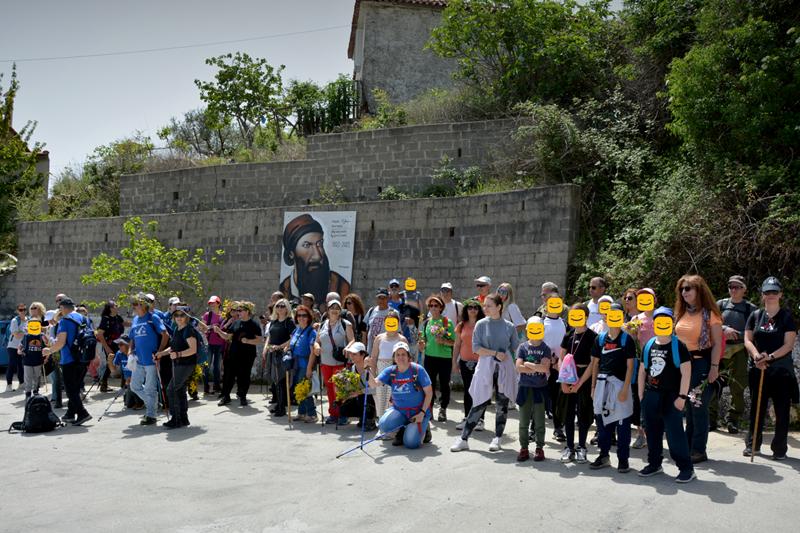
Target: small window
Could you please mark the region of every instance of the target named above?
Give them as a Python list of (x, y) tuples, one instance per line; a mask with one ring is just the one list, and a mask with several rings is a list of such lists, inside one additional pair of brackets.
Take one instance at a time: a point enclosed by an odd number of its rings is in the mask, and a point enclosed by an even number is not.
[(51, 236), (49, 236), (49, 244), (53, 244), (53, 237)]
[(371, 221), (371, 231), (374, 231), (375, 228), (374, 221)]
[(462, 152), (461, 148), (459, 148), (457, 154), (458, 157), (460, 158), (462, 156)]
[(258, 235), (259, 227), (257, 226), (255, 226), (254, 233), (254, 235)]
[(379, 186), (378, 189), (378, 193), (381, 194), (382, 192), (382, 187)]
[(449, 235), (450, 237), (454, 237), (455, 232), (455, 228), (454, 227), (450, 227), (449, 231)]
[(173, 200), (178, 200), (179, 198), (179, 193), (180, 192), (176, 191), (174, 192), (173, 193)]
[(179, 230), (178, 233), (178, 239), (182, 239), (182, 230)]
[(222, 188), (225, 188), (226, 186), (226, 179), (222, 179), (221, 184)]
[(521, 209), (523, 212), (525, 209), (525, 202), (523, 199)]
[(486, 214), (488, 213), (488, 205), (486, 204), (484, 204), (483, 209), (483, 213)]
[(105, 237), (104, 239), (106, 243), (108, 240), (108, 235), (109, 234), (105, 233)]

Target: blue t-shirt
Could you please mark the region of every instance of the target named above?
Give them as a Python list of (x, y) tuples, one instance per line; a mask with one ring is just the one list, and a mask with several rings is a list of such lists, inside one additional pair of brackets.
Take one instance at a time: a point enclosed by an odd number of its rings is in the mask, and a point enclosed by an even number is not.
[(130, 336), (134, 341), (134, 350), (137, 357), (137, 364), (144, 366), (149, 366), (154, 364), (152, 354), (158, 350), (162, 332), (166, 329), (158, 316), (151, 312), (142, 317), (136, 316), (133, 320), (130, 332)]
[(311, 348), (316, 340), (317, 334), (315, 330), (309, 326), (304, 330), (298, 327), (293, 331), (289, 348), (292, 354), (298, 361), (298, 367), (307, 369)]
[(400, 306), (404, 304), (405, 300), (403, 299), (402, 298), (400, 302), (395, 302), (390, 298), (388, 305), (397, 311), (399, 311)]
[(117, 351), (113, 361), (114, 365), (119, 366), (123, 373), (124, 379), (131, 378), (132, 372), (127, 369), (127, 365), (128, 361), (127, 355), (120, 351)]
[[(416, 365), (416, 369), (409, 368), (407, 371), (402, 373), (398, 372), (393, 383), (390, 383), (392, 366), (385, 368), (376, 379), (385, 385), (391, 386), (392, 401), (395, 406), (403, 408), (412, 408), (420, 406), (424, 400), (425, 394), (423, 388), (431, 385), (430, 377), (422, 366)], [(420, 386), (419, 392), (414, 390), (413, 382), (415, 373), (417, 375)]]
[[(71, 352), (72, 345), (77, 335), (78, 329), (78, 323), (85, 323), (85, 317), (77, 312), (72, 312), (58, 322), (57, 334), (66, 332), (67, 336), (65, 345), (60, 349), (60, 365), (65, 365), (75, 361)], [(73, 319), (68, 321), (67, 317)]]

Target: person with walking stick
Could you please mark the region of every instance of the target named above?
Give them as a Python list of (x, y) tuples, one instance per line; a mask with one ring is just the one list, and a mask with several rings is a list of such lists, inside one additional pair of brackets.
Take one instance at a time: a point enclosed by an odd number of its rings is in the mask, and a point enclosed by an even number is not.
[(169, 335), (160, 318), (151, 312), (145, 293), (139, 293), (133, 298), (132, 307), (136, 314), (130, 331), (131, 341), (130, 353), (136, 357), (137, 366), (131, 377), (131, 390), (146, 402), (146, 414), (140, 423), (142, 425), (150, 425), (158, 422), (155, 417), (158, 406), (158, 370), (153, 355), (158, 351), (164, 350), (169, 340)]
[(764, 306), (749, 316), (745, 329), (745, 347), (748, 353), (749, 370), (748, 378), (751, 395), (750, 423), (745, 443), (744, 456), (752, 458), (760, 449), (763, 437), (762, 431), (768, 403), (767, 399), (772, 399), (776, 417), (775, 433), (771, 445), (774, 460), (786, 460), (788, 434), (791, 404), (800, 402), (800, 393), (792, 359), (792, 352), (797, 334), (797, 327), (794, 318), (786, 310), (781, 308), (782, 284), (774, 277), (769, 277), (763, 283), (761, 289)]
[(162, 424), (165, 428), (170, 429), (189, 425), (188, 414), (187, 387), (187, 381), (193, 372), (197, 361), (197, 350), (199, 338), (199, 332), (189, 323), (188, 308), (182, 301), (175, 309), (172, 315), (177, 324), (177, 328), (170, 340), (168, 348), (156, 354), (157, 358), (168, 356), (172, 362), (172, 378), (167, 386), (167, 394), (171, 416), (170, 420)]

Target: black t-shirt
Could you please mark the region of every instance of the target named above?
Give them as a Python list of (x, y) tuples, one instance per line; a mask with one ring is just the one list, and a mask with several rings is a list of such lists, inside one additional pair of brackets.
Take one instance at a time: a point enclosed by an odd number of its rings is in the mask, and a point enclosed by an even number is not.
[(113, 348), (111, 343), (122, 335), (124, 331), (123, 318), (118, 315), (113, 317), (107, 316), (102, 317), (100, 325), (98, 329), (103, 330), (104, 334), (103, 335), (108, 345)]
[[(680, 394), (681, 371), (679, 367), (676, 367), (674, 361), (672, 353), (672, 342), (662, 345), (655, 341), (651, 346), (649, 354), (649, 365), (646, 371), (646, 381), (645, 386), (646, 390), (652, 390), (658, 392)], [(679, 359), (681, 363), (692, 361), (692, 357), (684, 342), (680, 341), (677, 342)]]
[[(798, 331), (794, 318), (782, 308), (771, 320), (765, 309), (762, 308), (750, 315), (745, 329), (753, 331), (754, 345), (760, 353), (772, 353), (783, 346), (785, 333)], [(767, 375), (774, 375), (790, 373), (794, 376), (793, 358), (791, 352), (769, 363)], [(751, 369), (756, 368), (751, 356), (748, 363)]]
[(576, 334), (574, 329), (567, 333), (562, 340), (561, 347), (565, 349), (568, 353), (572, 353), (576, 365), (589, 365), (591, 362), (591, 353), (597, 337), (597, 333), (592, 330), (587, 328), (585, 332)]
[[(196, 331), (193, 326), (188, 325), (181, 330), (176, 330), (170, 339), (169, 346), (174, 352), (181, 352), (189, 350), (188, 339), (195, 335), (196, 349), (199, 349), (200, 342), (197, 337)], [(198, 356), (197, 351), (191, 356), (181, 357), (175, 360), (175, 363), (179, 365), (197, 365)]]
[(270, 322), (269, 329), (269, 341), (271, 345), (281, 345), (289, 341), (296, 325), (287, 314), (287, 317), (284, 321), (274, 320)]
[[(600, 334), (593, 344), (591, 357), (599, 359), (599, 373), (602, 374), (612, 375), (622, 381), (624, 381), (626, 376), (628, 359), (635, 359), (636, 355), (636, 348), (634, 339), (622, 331), (616, 339), (611, 339), (610, 333), (606, 333), (604, 346), (600, 347)], [(623, 334), (626, 338), (624, 348), (621, 343)]]
[(246, 344), (241, 341), (244, 339), (254, 339), (262, 334), (259, 324), (253, 318), (246, 321), (238, 320), (234, 322), (228, 332), (232, 335), (230, 349), (229, 353), (233, 356), (245, 358), (255, 358), (257, 347), (252, 344)]
[(45, 346), (44, 335), (33, 335), (26, 333), (23, 338), (21, 344), (23, 348), (23, 352), (22, 357), (24, 366), (41, 366), (44, 362), (44, 357), (42, 351)]

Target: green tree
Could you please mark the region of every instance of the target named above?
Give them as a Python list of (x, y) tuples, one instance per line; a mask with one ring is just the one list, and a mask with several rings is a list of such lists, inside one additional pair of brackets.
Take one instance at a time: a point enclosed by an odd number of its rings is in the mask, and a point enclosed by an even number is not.
[(319, 133), (332, 131), (334, 127), (348, 122), (351, 117), (353, 107), (357, 101), (352, 82), (346, 75), (340, 74), (338, 78), (322, 87), (311, 80), (304, 82), (295, 79), (291, 79), (286, 90), (285, 103), (292, 108), (297, 120), (297, 130), (300, 135), (311, 135)]
[(216, 82), (203, 82), (196, 79), (195, 83), (201, 94), (201, 98), (207, 105), (207, 114), (211, 127), (222, 128), (233, 121), (237, 124), (243, 144), (248, 148), (252, 148), (256, 137), (256, 132), (261, 129), (261, 118), (264, 117), (267, 122), (273, 123), (272, 112), (279, 104), (282, 88), (281, 72), (286, 67), (282, 65), (276, 70), (263, 59), (252, 59), (249, 55), (237, 52), (235, 57), (229, 54), (206, 60), (206, 64), (218, 67), (219, 70), (215, 76)]
[[(198, 108), (185, 113), (182, 120), (172, 117), (169, 124), (158, 131), (159, 138), (167, 142), (168, 146), (183, 150), (191, 156), (220, 157), (233, 155), (237, 149), (238, 134), (232, 125), (218, 119), (209, 119), (206, 108)], [(222, 124), (222, 127), (213, 127), (212, 124)]]
[[(40, 189), (43, 183), (44, 177), (41, 173), (37, 173), (35, 167), (38, 155), (45, 145), (37, 142), (32, 147), (29, 144), (37, 123), (29, 121), (26, 125), (15, 134), (11, 124), (15, 99), (19, 86), (16, 70), (16, 64), (13, 64), (10, 85), (6, 94), (0, 105), (0, 233), (8, 233), (16, 231), (16, 220), (13, 213), (14, 209), (13, 199), (26, 194), (33, 189)], [(3, 94), (2, 84), (0, 83), (0, 94)], [(2, 82), (3, 73), (0, 73), (0, 82)]]
[[(140, 218), (135, 217), (124, 223), (124, 233), (130, 237), (128, 247), (120, 251), (121, 259), (110, 257), (104, 253), (94, 258), (91, 267), (92, 273), (81, 277), (82, 284), (103, 285), (108, 284), (123, 285), (121, 290), (115, 301), (129, 303), (132, 295), (141, 291), (153, 293), (159, 301), (161, 296), (172, 295), (202, 299), (211, 291), (211, 285), (205, 286), (200, 279), (200, 275), (208, 275), (210, 271), (203, 257), (204, 249), (197, 249), (191, 258), (189, 250), (165, 247), (156, 237), (157, 221), (151, 221), (145, 225)], [(217, 250), (211, 253), (211, 264), (215, 266), (223, 264), (222, 257), (225, 251)], [(213, 283), (217, 276), (212, 276), (209, 283)]]

